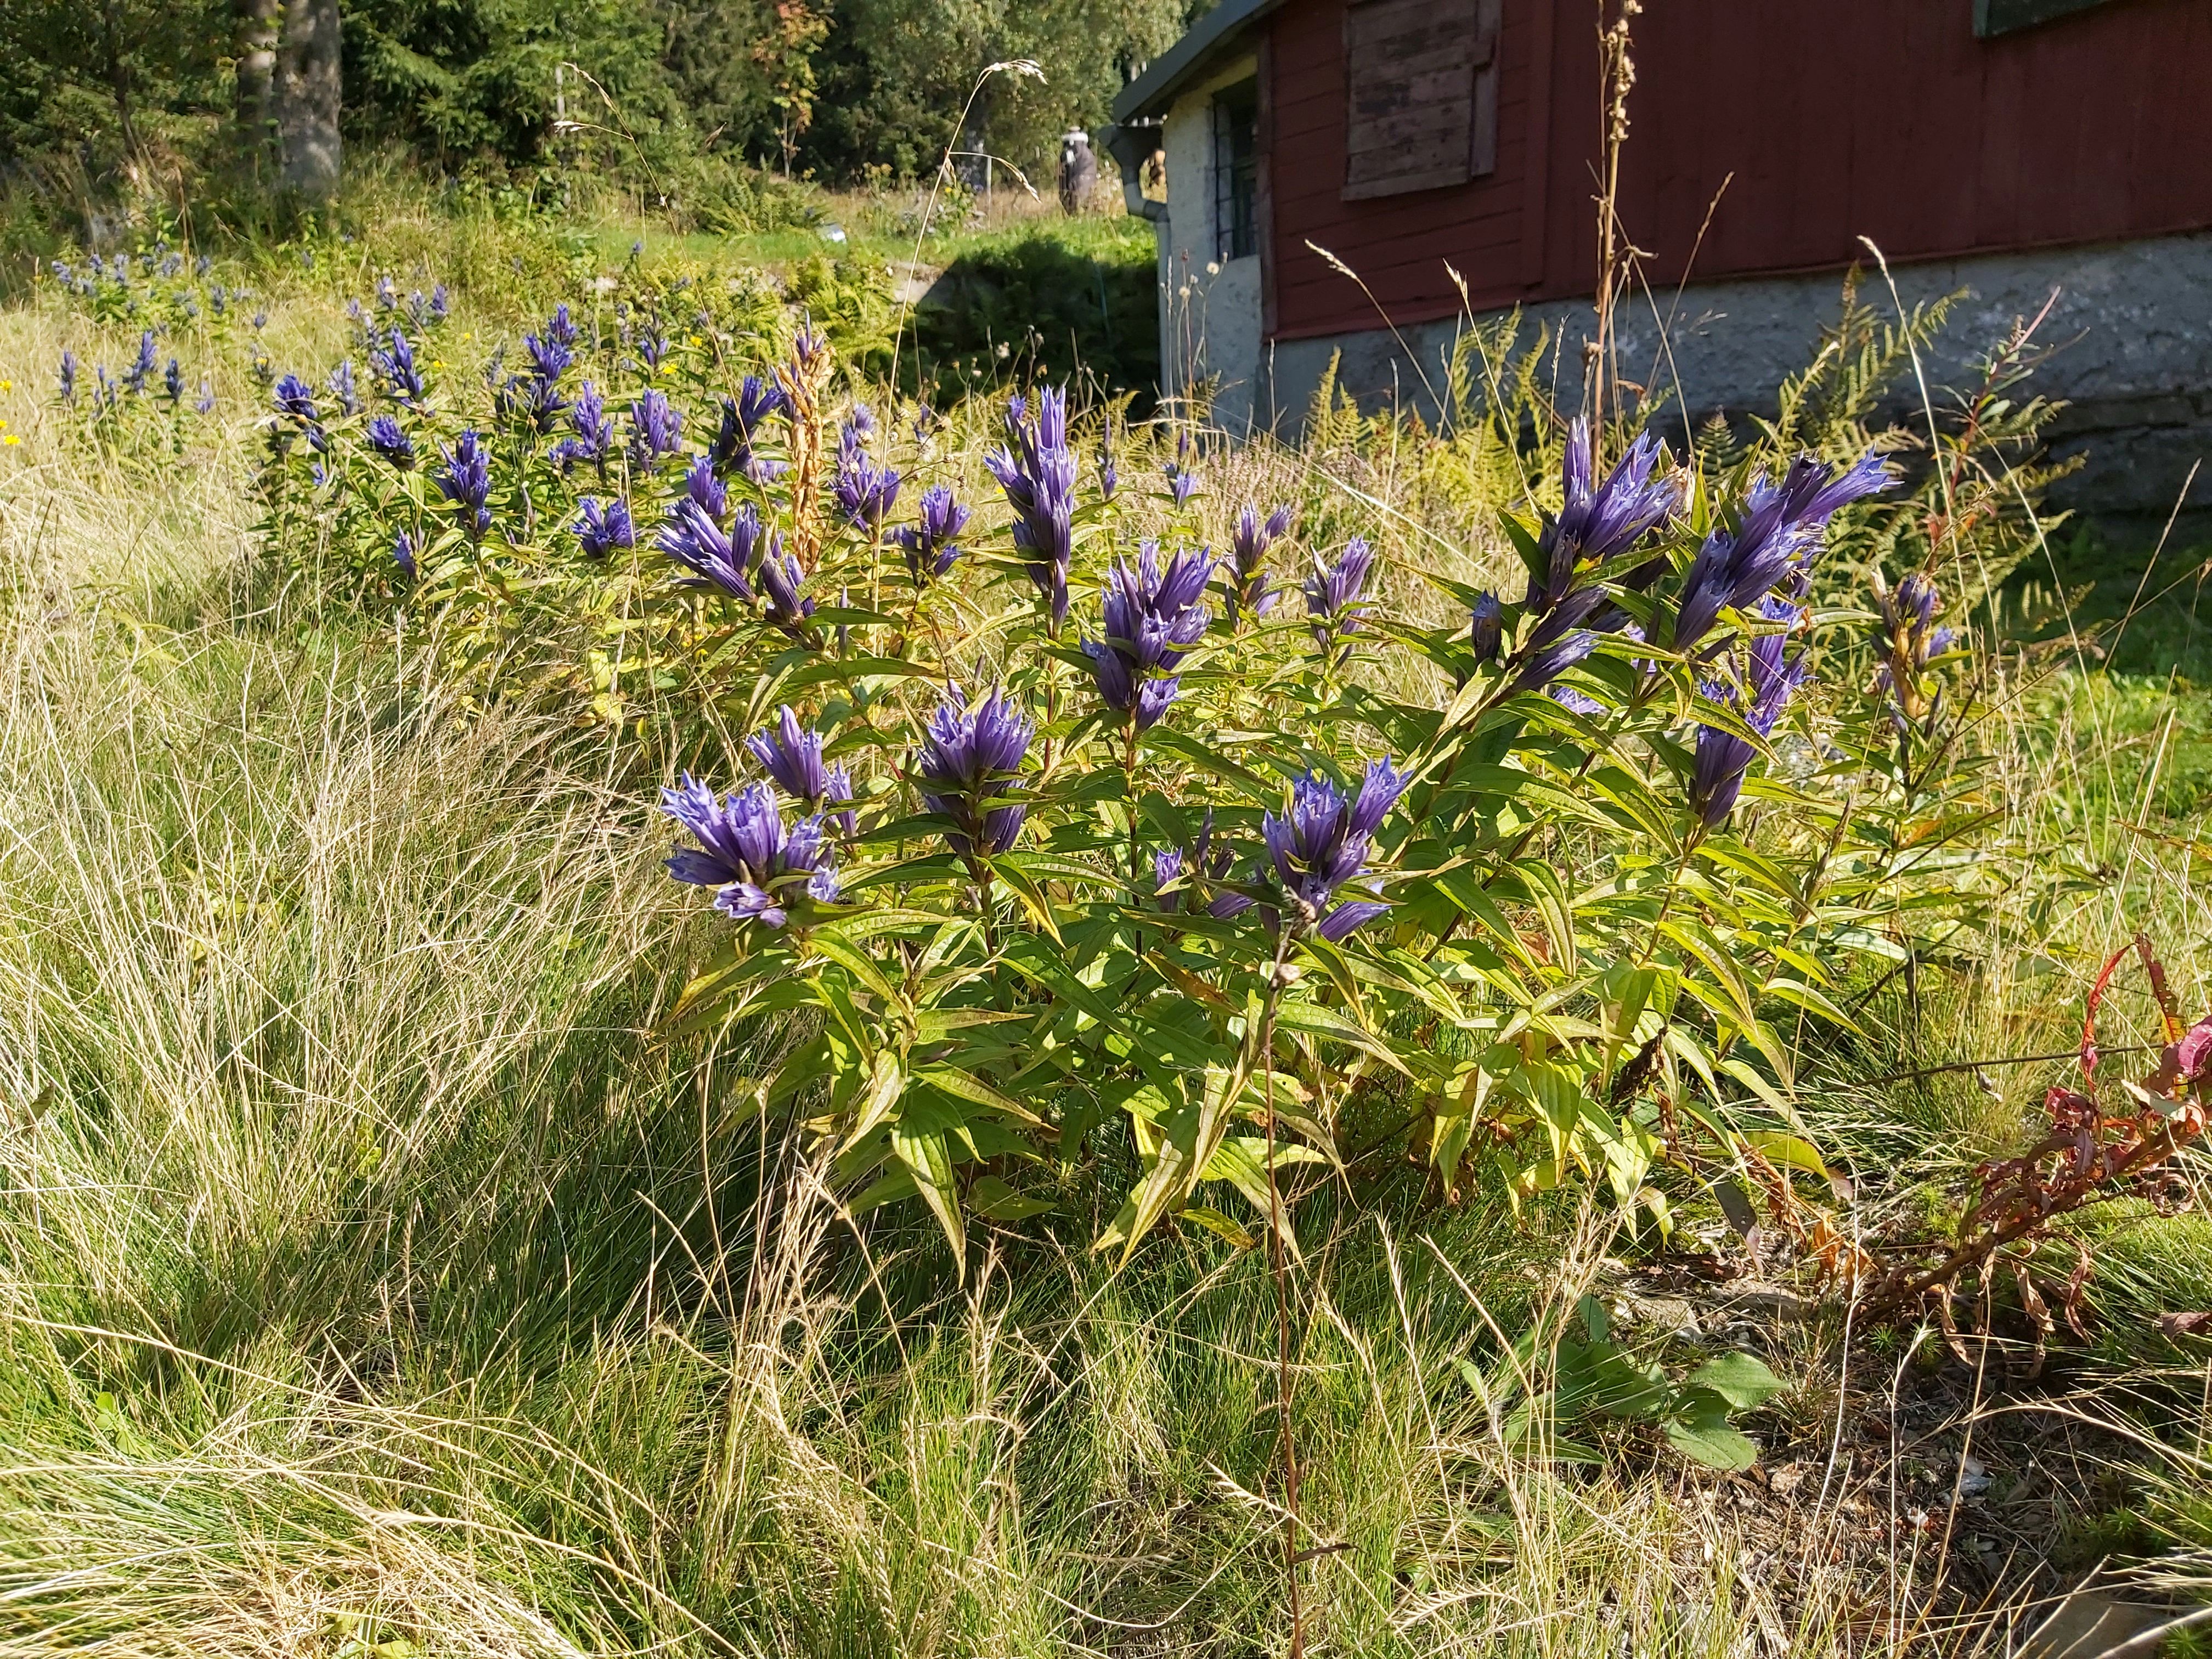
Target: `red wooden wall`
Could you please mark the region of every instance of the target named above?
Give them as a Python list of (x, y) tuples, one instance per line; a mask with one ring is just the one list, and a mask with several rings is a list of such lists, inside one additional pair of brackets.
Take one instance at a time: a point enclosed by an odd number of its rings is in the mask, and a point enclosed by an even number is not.
[[(1973, 36), (1970, 0), (1650, 0), (1636, 26), (1632, 132), (1623, 161), (1622, 218), (1655, 289), (1680, 283), (1715, 194), (1729, 179), (1690, 273), (1697, 280), (1844, 266), (1870, 236), (1893, 261), (2212, 228), (2212, 0), (2118, 0), (2053, 23), (1986, 40)], [(1497, 171), (1465, 186), (1364, 201), (1343, 202), (1343, 0), (1294, 0), (1272, 19), (1262, 56), (1268, 131), (1268, 332), (1288, 338), (1379, 326), (1375, 304), (1306, 245), (1318, 243), (1358, 270), (1395, 323), (1436, 319), (1460, 308), (1445, 262), (1462, 273), (1476, 308), (1588, 293), (1595, 283), (1595, 183), (1599, 119), (1595, 4), (1589, 0), (1504, 0)]]

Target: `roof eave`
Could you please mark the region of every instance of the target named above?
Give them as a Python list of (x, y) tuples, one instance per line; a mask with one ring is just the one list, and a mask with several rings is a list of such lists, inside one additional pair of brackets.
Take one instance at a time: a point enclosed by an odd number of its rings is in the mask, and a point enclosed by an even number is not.
[(1245, 29), (1282, 3), (1282, 0), (1223, 0), (1121, 92), (1112, 106), (1112, 119), (1119, 125), (1159, 118), (1189, 82), (1216, 66), (1239, 42)]

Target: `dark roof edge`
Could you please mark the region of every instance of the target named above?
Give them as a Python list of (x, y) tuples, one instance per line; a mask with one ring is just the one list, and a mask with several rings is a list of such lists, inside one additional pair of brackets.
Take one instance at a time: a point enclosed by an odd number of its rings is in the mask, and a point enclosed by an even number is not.
[(1158, 118), (1189, 79), (1211, 66), (1213, 59), (1232, 44), (1246, 27), (1277, 8), (1283, 0), (1223, 0), (1118, 94), (1112, 106), (1112, 118), (1117, 124)]

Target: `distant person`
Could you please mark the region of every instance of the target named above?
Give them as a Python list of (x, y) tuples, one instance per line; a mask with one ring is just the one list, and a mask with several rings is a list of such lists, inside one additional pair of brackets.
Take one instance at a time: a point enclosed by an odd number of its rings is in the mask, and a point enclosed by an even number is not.
[(1086, 132), (1077, 129), (1064, 134), (1058, 176), (1058, 196), (1065, 212), (1072, 216), (1086, 211), (1097, 183), (1097, 162)]

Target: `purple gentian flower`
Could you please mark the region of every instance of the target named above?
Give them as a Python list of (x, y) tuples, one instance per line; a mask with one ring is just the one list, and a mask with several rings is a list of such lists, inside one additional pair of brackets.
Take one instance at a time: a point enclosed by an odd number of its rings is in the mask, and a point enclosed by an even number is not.
[(137, 356), (131, 368), (125, 372), (122, 380), (127, 391), (133, 395), (143, 394), (148, 380), (158, 364), (155, 331), (149, 329), (143, 331)]
[[(274, 390), (273, 400), (279, 416), (305, 433), (311, 447), (318, 452), (325, 451), (328, 443), (319, 422), (319, 412), (310, 387), (296, 374), (287, 374), (279, 380)], [(289, 441), (289, 434), (280, 426), (279, 446)]]
[(361, 406), (355, 374), (349, 358), (342, 361), (331, 373), (326, 383), (326, 387), (343, 416), (350, 416), (358, 413)]
[(1301, 928), (1310, 927), (1334, 944), (1389, 907), (1371, 897), (1334, 902), (1336, 893), (1362, 875), (1375, 833), (1408, 781), (1387, 757), (1368, 763), (1358, 793), (1348, 801), (1335, 783), (1313, 770), (1294, 782), (1287, 811), (1262, 817), (1262, 836), (1276, 873)]
[(866, 452), (865, 440), (873, 427), (872, 416), (865, 405), (858, 405), (841, 430), (839, 453), (833, 484), (834, 495), (848, 524), (872, 534), (878, 532), (896, 499), (902, 482), (899, 473), (889, 466), (877, 462)]
[(715, 473), (708, 459), (702, 455), (694, 460), (685, 477), (685, 495), (710, 517), (718, 522), (726, 516), (728, 507), (727, 489)]
[(594, 560), (605, 559), (615, 548), (630, 548), (635, 544), (635, 528), (628, 501), (617, 496), (603, 503), (595, 498), (585, 498), (579, 502), (580, 516), (574, 527), (582, 552)]
[[(1751, 742), (1732, 732), (1701, 725), (1696, 740), (1689, 802), (1705, 829), (1716, 829), (1727, 819), (1737, 801), (1743, 778), (1757, 750)], [(1802, 658), (1793, 661), (1784, 658), (1789, 633), (1778, 632), (1755, 637), (1747, 654), (1749, 707), (1744, 710), (1744, 723), (1764, 738), (1771, 735), (1793, 691), (1808, 674)], [(1735, 708), (1743, 707), (1735, 685), (1706, 681), (1699, 688), (1709, 700)]]
[(1231, 537), (1231, 616), (1265, 617), (1277, 604), (1279, 593), (1261, 567), (1273, 545), (1288, 534), (1294, 521), (1293, 511), (1288, 505), (1278, 507), (1263, 522), (1253, 505), (1241, 508)]
[(969, 509), (957, 502), (950, 487), (939, 483), (926, 490), (920, 501), (920, 516), (915, 525), (902, 526), (893, 532), (893, 539), (902, 548), (915, 586), (944, 577), (952, 568), (961, 551), (955, 540), (971, 516)]
[(827, 815), (830, 821), (837, 824), (844, 836), (849, 838), (857, 834), (857, 815), (853, 807), (857, 799), (849, 770), (842, 763), (829, 769), (826, 780), (824, 799), (828, 802), (841, 805), (844, 810)]
[(1736, 528), (1716, 528), (1702, 544), (1685, 580), (1674, 624), (1674, 644), (1676, 650), (1689, 653), (1703, 641), (1725, 607), (1747, 611), (1785, 579), (1801, 587), (1832, 516), (1844, 505), (1890, 487), (1894, 478), (1886, 461), (1871, 450), (1850, 469), (1838, 474), (1808, 454), (1794, 459), (1779, 485), (1763, 477), (1752, 484)]
[(1669, 522), (1681, 508), (1685, 480), (1678, 472), (1654, 480), (1652, 473), (1668, 453), (1656, 434), (1640, 435), (1601, 484), (1595, 484), (1590, 430), (1587, 420), (1579, 416), (1571, 424), (1563, 463), (1563, 507), (1559, 518), (1547, 522), (1538, 544), (1546, 574), (1540, 584), (1532, 584), (1526, 606), (1539, 616), (1565, 600), (1592, 574), (1631, 551), (1647, 533)]
[(1179, 509), (1185, 507), (1198, 491), (1199, 478), (1195, 471), (1170, 463), (1164, 469), (1175, 507)]
[(445, 496), (457, 505), (472, 540), (480, 540), (490, 526), (491, 516), (488, 503), (490, 488), (489, 453), (477, 432), (471, 428), (462, 431), (453, 450), (441, 449), (445, 464), (435, 480)]
[(849, 799), (849, 777), (842, 779), (843, 788), (833, 796), (831, 778), (823, 763), (824, 738), (802, 726), (793, 711), (787, 705), (781, 708), (775, 727), (751, 735), (745, 742), (746, 750), (789, 795), (817, 811), (827, 799)]
[(1103, 607), (1104, 639), (1083, 641), (1103, 700), (1112, 708), (1133, 714), (1138, 731), (1146, 730), (1163, 715), (1179, 691), (1179, 677), (1173, 672), (1205, 633), (1210, 613), (1201, 600), (1217, 561), (1204, 550), (1182, 552), (1163, 567), (1157, 541), (1142, 542), (1135, 566), (1117, 559), (1109, 574)]
[(1892, 592), (1877, 589), (1877, 602), (1884, 622), (1876, 642), (1884, 657), (1875, 670), (1875, 683), (1877, 691), (1899, 694), (1903, 708), (1893, 713), (1916, 715), (1923, 711), (1920, 683), (1930, 661), (1950, 648), (1955, 639), (1954, 629), (1933, 625), (1941, 597), (1934, 581), (1917, 570), (1905, 576)]
[(957, 685), (951, 685), (928, 722), (922, 747), (914, 760), (914, 773), (927, 810), (953, 821), (947, 839), (955, 852), (965, 859), (987, 858), (1009, 850), (1018, 836), (1027, 812), (1024, 804), (991, 805), (1014, 787), (1035, 728), (1003, 689), (994, 689), (972, 705)]
[(523, 344), (531, 366), (522, 374), (509, 378), (502, 400), (528, 418), (536, 431), (544, 432), (568, 403), (557, 389), (561, 377), (574, 362), (574, 331), (562, 306), (555, 314), (558, 330), (550, 325), (544, 335), (526, 334)]
[(1025, 421), (1026, 404), (1019, 396), (1010, 400), (1006, 425), (1006, 444), (984, 458), (1016, 516), (1012, 532), (1015, 546), (1024, 554), (1028, 573), (1049, 605), (1050, 631), (1056, 636), (1066, 617), (1078, 463), (1067, 442), (1064, 388), (1040, 390), (1035, 422)]
[(1514, 678), (1511, 690), (1516, 692), (1541, 690), (1550, 685), (1559, 674), (1584, 660), (1593, 653), (1598, 639), (1595, 631), (1582, 629), (1533, 653)]
[(578, 333), (572, 319), (568, 304), (561, 302), (548, 322), (545, 330), (545, 337), (549, 343), (565, 350), (571, 349), (577, 343)]
[(666, 862), (671, 874), (678, 881), (718, 889), (714, 907), (738, 921), (756, 921), (773, 931), (789, 925), (791, 908), (805, 899), (833, 902), (840, 895), (833, 860), (818, 816), (802, 819), (786, 832), (774, 793), (766, 784), (752, 784), (718, 801), (712, 791), (685, 773), (678, 787), (662, 791), (662, 809), (690, 830), (700, 848), (678, 849)]
[(59, 398), (65, 404), (74, 404), (76, 399), (78, 362), (73, 351), (65, 348), (61, 354), (58, 368)]
[(1478, 660), (1485, 663), (1494, 661), (1500, 654), (1503, 640), (1502, 605), (1494, 592), (1486, 591), (1479, 595), (1473, 607), (1470, 637), (1474, 654)]
[(278, 411), (303, 424), (312, 424), (319, 419), (319, 413), (312, 391), (298, 375), (288, 373), (280, 379), (274, 391), (273, 400)]
[(758, 568), (760, 588), (768, 601), (768, 619), (787, 632), (796, 635), (816, 609), (813, 600), (803, 596), (804, 574), (795, 557), (783, 550), (780, 534), (773, 536)]
[(418, 574), (418, 559), (422, 546), (420, 540), (410, 532), (402, 529), (396, 536), (392, 550), (393, 560), (404, 578), (413, 580)]
[(215, 408), (216, 398), (210, 380), (204, 374), (193, 406), (197, 414), (206, 416)]
[(780, 548), (780, 539), (769, 536), (750, 502), (739, 507), (727, 536), (696, 501), (687, 496), (677, 501), (659, 535), (659, 546), (669, 557), (695, 573), (697, 580), (686, 580), (685, 586), (712, 586), (731, 597), (750, 601), (755, 598), (753, 578), (766, 550), (772, 545)]
[[(1212, 848), (1214, 822), (1212, 808), (1208, 808), (1194, 844), (1187, 854), (1182, 848), (1169, 848), (1154, 854), (1155, 892), (1164, 909), (1200, 910), (1218, 920), (1228, 920), (1251, 908), (1256, 901), (1248, 895), (1231, 891), (1217, 892), (1210, 900), (1204, 898), (1200, 884), (1218, 883), (1227, 877), (1235, 858), (1228, 848)], [(1182, 902), (1177, 904), (1162, 892), (1180, 881), (1183, 885)]]
[(425, 392), (425, 382), (417, 367), (410, 343), (400, 327), (394, 325), (388, 333), (386, 348), (370, 349), (368, 359), (372, 369), (395, 400), (409, 404), (419, 403)]
[(1110, 450), (1103, 446), (1095, 459), (1097, 475), (1102, 501), (1110, 502), (1113, 499), (1118, 484), (1118, 472)]
[(683, 416), (658, 389), (647, 389), (632, 405), (630, 414), (633, 428), (632, 453), (639, 470), (652, 471), (677, 450), (680, 439)]
[(173, 409), (180, 405), (185, 392), (185, 378), (178, 360), (173, 357), (168, 360), (163, 374), (164, 393)]
[(386, 413), (371, 417), (366, 430), (367, 441), (375, 453), (394, 466), (403, 470), (412, 469), (416, 460), (416, 451), (410, 439), (394, 417)]
[(1326, 653), (1340, 635), (1358, 630), (1362, 615), (1371, 606), (1363, 597), (1371, 570), (1374, 552), (1364, 538), (1353, 537), (1333, 564), (1324, 563), (1317, 553), (1314, 556), (1314, 568), (1304, 585), (1307, 611), (1316, 641)]
[(614, 419), (606, 413), (602, 396), (591, 380), (584, 380), (569, 410), (573, 434), (555, 447), (554, 458), (565, 471), (579, 460), (592, 462), (604, 480), (607, 462), (614, 446)]
[(717, 472), (722, 476), (742, 475), (758, 487), (772, 482), (787, 470), (785, 464), (767, 459), (755, 453), (761, 428), (772, 417), (789, 415), (789, 401), (781, 386), (749, 374), (744, 378), (738, 398), (723, 399), (720, 430), (708, 454)]

